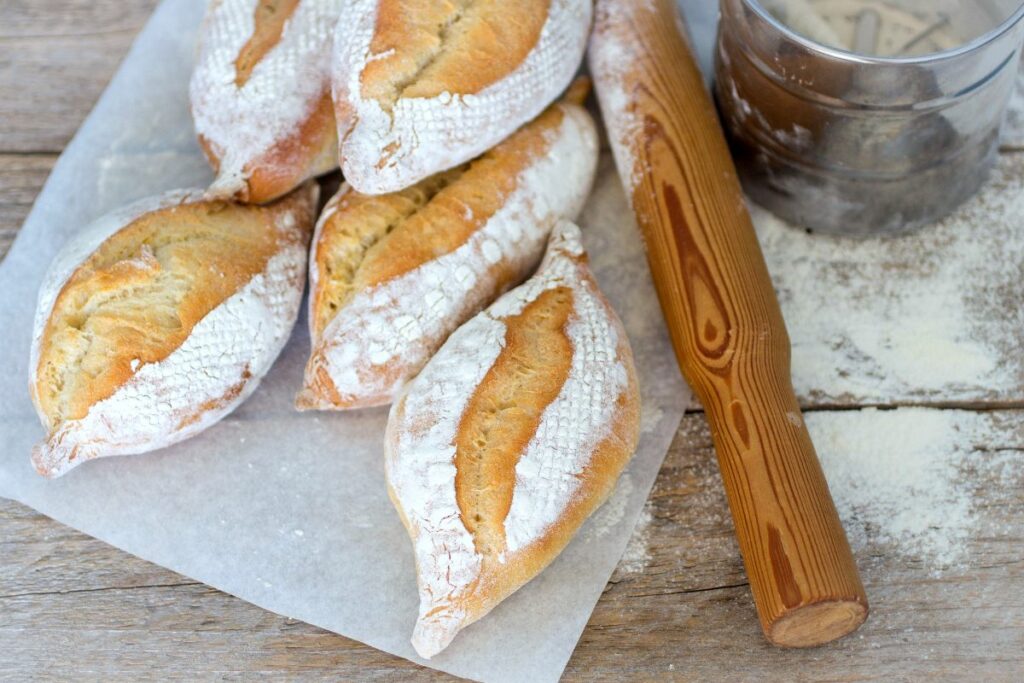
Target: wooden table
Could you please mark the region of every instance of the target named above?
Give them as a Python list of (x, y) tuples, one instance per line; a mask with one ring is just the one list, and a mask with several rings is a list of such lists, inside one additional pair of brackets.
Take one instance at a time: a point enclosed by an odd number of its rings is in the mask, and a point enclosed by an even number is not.
[[(935, 462), (946, 474), (941, 491), (906, 491), (907, 500), (947, 497), (950, 510), (925, 509), (929, 521), (895, 538), (878, 512), (858, 505), (872, 496), (870, 477), (858, 483), (831, 478), (873, 606), (869, 621), (856, 635), (829, 646), (809, 651), (783, 651), (768, 646), (759, 632), (703, 415), (696, 406), (683, 420), (627, 554), (605, 590), (566, 672), (566, 680), (964, 680), (1007, 681), (1024, 679), (1024, 356), (1020, 339), (1024, 314), (1024, 156), (1008, 146), (987, 192), (945, 224), (903, 241), (854, 243), (806, 235), (760, 216), (759, 230), (793, 336), (798, 391), (828, 471), (844, 474), (841, 458), (858, 458), (858, 448), (892, 448), (891, 462)], [(280, 679), (429, 680), (451, 678), (313, 627), (272, 614), (84, 536), (14, 503), (0, 500), (0, 679), (52, 678), (101, 680), (249, 678), (258, 673)], [(6, 0), (0, 7), (0, 258), (8, 248), (58, 155), (106, 83), (157, 0)], [(906, 351), (922, 343), (920, 358)]]

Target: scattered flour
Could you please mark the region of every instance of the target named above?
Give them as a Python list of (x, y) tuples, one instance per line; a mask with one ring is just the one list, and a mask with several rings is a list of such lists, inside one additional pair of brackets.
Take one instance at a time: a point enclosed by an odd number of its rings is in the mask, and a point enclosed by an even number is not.
[(643, 573), (651, 559), (649, 547), (650, 526), (653, 520), (652, 506), (649, 500), (645, 505), (638, 519), (632, 536), (620, 561), (616, 571), (621, 574), (632, 574)]
[(640, 426), (642, 434), (654, 433), (664, 417), (664, 412), (660, 407), (656, 406), (651, 407), (641, 406), (641, 422)]
[(631, 476), (628, 471), (622, 474), (614, 490), (608, 499), (593, 515), (587, 527), (587, 538), (598, 538), (606, 536), (623, 520), (631, 497), (635, 488)]
[[(586, 536), (588, 542), (594, 539), (603, 537), (610, 533), (624, 520), (630, 500), (637, 489), (628, 470), (621, 477), (610, 498), (593, 516), (587, 527)], [(652, 503), (648, 500), (638, 518), (631, 537), (616, 569), (618, 574), (635, 574), (643, 572), (651, 558), (649, 550), (649, 526), (653, 520)]]
[(839, 512), (855, 551), (877, 545), (894, 546), (899, 553), (919, 560), (934, 573), (964, 565), (968, 558), (968, 541), (980, 521), (975, 497), (981, 495), (975, 483), (999, 481), (1012, 485), (1024, 475), (1024, 461), (1016, 451), (1010, 459), (1003, 453), (985, 452), (985, 446), (998, 442), (1001, 431), (990, 414), (968, 411), (904, 408), (886, 411), (872, 409), (844, 412), (809, 413), (804, 416), (813, 438)]
[(1024, 214), (1024, 163), (1018, 154), (1003, 157), (983, 191), (948, 220), (903, 238), (855, 240), (807, 233), (793, 228), (754, 205), (751, 210), (793, 342), (793, 374), (798, 395), (820, 402), (892, 403), (928, 400), (960, 401), (1015, 397), (1024, 381), (1024, 367), (1016, 341), (1024, 324), (1024, 311), (1018, 303), (1024, 295), (1020, 264), (1024, 262), (1024, 233), (1019, 230), (1019, 217)]

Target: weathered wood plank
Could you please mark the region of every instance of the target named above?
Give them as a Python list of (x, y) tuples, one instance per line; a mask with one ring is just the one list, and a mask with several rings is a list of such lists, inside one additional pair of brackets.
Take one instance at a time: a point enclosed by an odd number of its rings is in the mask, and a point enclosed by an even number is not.
[(0, 155), (0, 262), (3, 259), (28, 213), (56, 160), (56, 155)]
[[(1024, 411), (900, 410), (817, 412), (808, 415), (809, 428), (831, 451), (823, 456), (872, 601), (872, 616), (859, 634), (830, 646), (810, 651), (784, 651), (769, 647), (762, 638), (751, 603), (703, 416), (691, 415), (684, 420), (627, 554), (601, 599), (567, 671), (566, 680), (883, 680), (960, 679), (971, 675), (994, 681), (1010, 681), (1024, 661)], [(0, 677), (23, 678), (35, 672), (63, 678), (86, 672), (86, 678), (199, 677), (254, 675), (371, 680), (448, 680), (444, 677), (340, 637), (277, 616), (104, 546), (10, 502), (0, 504), (0, 607)], [(870, 461), (857, 468), (865, 434), (898, 432), (930, 425), (932, 434), (921, 439), (892, 438), (890, 462), (919, 459), (925, 451), (946, 466), (952, 508), (924, 508), (925, 524), (903, 538), (888, 538), (872, 511), (857, 508)], [(963, 552), (943, 565), (926, 538), (932, 525), (941, 537), (952, 513), (964, 518), (951, 537)], [(893, 511), (901, 512), (900, 501), (888, 501)]]
[(139, 30), (158, 0), (100, 0), (94, 3), (83, 0), (16, 0), (4, 3), (0, 13), (0, 152), (59, 152), (74, 133), (106, 85)]
[(6, 0), (3, 7), (3, 22), (0, 26), (0, 40), (14, 38), (27, 39), (31, 38), (42, 39), (54, 37), (83, 36), (107, 33), (137, 31), (147, 19), (160, 0)]
[[(298, 621), (288, 620), (201, 585), (195, 584), (171, 588), (159, 586), (135, 590), (107, 589), (53, 597), (30, 596), (3, 601), (5, 612), (12, 616), (0, 629), (6, 651), (0, 657), (0, 677), (14, 681), (41, 674), (59, 680), (207, 680), (224, 676), (250, 678), (269, 675), (279, 678), (327, 676), (334, 680), (456, 680)], [(49, 626), (41, 628), (17, 619), (25, 602), (31, 602), (32, 619), (44, 619)]]

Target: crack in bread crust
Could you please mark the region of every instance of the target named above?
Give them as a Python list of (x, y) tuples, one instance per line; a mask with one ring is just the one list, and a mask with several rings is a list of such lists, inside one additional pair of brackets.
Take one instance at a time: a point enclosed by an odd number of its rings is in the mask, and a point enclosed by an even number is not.
[[(345, 221), (357, 221), (373, 202), (390, 202), (386, 195), (364, 195), (345, 186), (329, 207), (316, 232), (314, 256), (310, 266), (310, 321), (312, 348), (296, 404), (301, 409), (352, 409), (393, 402), (402, 384), (412, 379), (453, 331), (507, 289), (528, 277), (540, 260), (549, 231), (560, 217), (578, 215), (589, 189), (598, 155), (594, 125), (584, 109), (570, 103), (557, 103), (490, 150), (469, 162), (464, 172), (413, 213), (404, 218), (368, 250), (352, 247), (352, 260), (328, 274), (324, 264), (341, 245), (326, 246)], [(342, 273), (342, 288), (329, 281), (348, 268), (355, 274)], [(337, 288), (328, 296), (322, 294), (330, 288)]]
[(240, 380), (228, 388), (221, 396), (204, 402), (197, 408), (193, 414), (182, 419), (178, 426), (178, 432), (200, 422), (205, 415), (231, 403), (240, 396), (253, 376), (250, 366), (247, 362), (241, 373)]
[(314, 333), (319, 335), (337, 314), (360, 289), (359, 280), (372, 253), (383, 246), (381, 242), (434, 199), (436, 195), (460, 178), (466, 170), (465, 166), (432, 177), (408, 189), (386, 195), (363, 195), (351, 190), (339, 196), (333, 213), (329, 214), (316, 248), (315, 257), (321, 278), (314, 296), (316, 300), (313, 322)]
[(248, 42), (241, 49), (235, 61), (236, 73), (235, 83), (240, 89), (247, 83), (257, 65), (280, 41), (285, 26), (299, 5), (300, 0), (259, 0), (254, 11), (254, 31)]
[(316, 245), (315, 258), (321, 279), (316, 283), (313, 321), (315, 334), (320, 335), (336, 315), (357, 294), (402, 276), (423, 264), (459, 248), (498, 211), (517, 186), (520, 172), (548, 150), (552, 144), (548, 136), (562, 125), (566, 112), (557, 104), (493, 149), (469, 163), (429, 178), (406, 190), (385, 195), (364, 195), (351, 190), (340, 197), (336, 212), (329, 216)]
[(370, 46), (370, 55), (386, 55), (369, 62), (360, 76), (364, 94), (378, 102), (385, 111), (391, 111), (398, 100), (404, 98), (431, 98), (446, 92), (457, 95), (474, 94), (499, 81), (514, 71), (538, 43), (549, 12), (551, 0), (518, 0), (514, 4), (501, 0), (450, 0), (446, 2), (425, 2), (421, 0), (379, 0), (375, 30)]
[(548, 405), (557, 398), (569, 374), (573, 350), (565, 329), (573, 310), (573, 294), (570, 288), (562, 286), (544, 291), (519, 314), (502, 320), (506, 326), (505, 347), (468, 403), (460, 423), (456, 442), (455, 477), (456, 497), (463, 524), (473, 537), (477, 552), (486, 557), (497, 557), (506, 550), (504, 522), (511, 507), (516, 477), (516, 464), (535, 433)]

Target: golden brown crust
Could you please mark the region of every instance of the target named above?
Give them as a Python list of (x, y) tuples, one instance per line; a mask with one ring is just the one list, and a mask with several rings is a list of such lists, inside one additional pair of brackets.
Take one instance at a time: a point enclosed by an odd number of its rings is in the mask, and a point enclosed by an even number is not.
[[(246, 165), (243, 171), (247, 178), (233, 198), (246, 203), (263, 204), (276, 200), (289, 193), (306, 180), (329, 172), (337, 167), (337, 131), (334, 116), (334, 108), (329, 89), (325, 91), (316, 108), (302, 124), (296, 134), (282, 140), (260, 157)], [(216, 172), (220, 173), (220, 158), (206, 138), (199, 134), (199, 144)]]
[[(561, 105), (555, 105), (487, 153), (466, 165), (432, 177), (404, 191), (383, 195), (364, 195), (352, 190), (344, 191), (335, 211), (323, 224), (313, 255), (319, 275), (312, 294), (314, 331), (318, 335), (354, 294), (381, 285), (458, 248), (499, 210), (516, 187), (519, 174), (548, 148), (548, 134), (561, 126), (565, 113)], [(509, 285), (513, 273), (502, 274), (502, 285)]]
[(330, 91), (325, 91), (317, 107), (303, 123), (296, 136), (283, 140), (247, 168), (249, 175), (245, 190), (237, 197), (240, 201), (261, 204), (281, 197), (306, 180), (329, 172), (337, 167), (337, 133)]
[(518, 315), (506, 319), (505, 346), (467, 405), (456, 437), (455, 478), (456, 498), (463, 523), (472, 536), (478, 553), (493, 560), (503, 553), (506, 547), (504, 523), (512, 504), (516, 464), (540, 425), (544, 411), (557, 397), (569, 375), (573, 350), (565, 328), (573, 311), (572, 289), (557, 287), (544, 292)]
[[(636, 448), (640, 429), (640, 399), (633, 357), (625, 330), (590, 273), (577, 228), (564, 221), (555, 228), (544, 264), (531, 280), (460, 330), (396, 403), (389, 418), (386, 446), (390, 493), (416, 546), (421, 608), (412, 642), (420, 654), (428, 658), (444, 649), (457, 632), (477, 620), (544, 569), (564, 549), (587, 518), (606, 500)], [(433, 390), (450, 379), (446, 392)]]
[[(193, 201), (145, 213), (111, 235), (73, 271), (57, 296), (41, 336), (34, 395), (51, 428), (62, 421), (83, 418), (93, 404), (110, 396), (134, 374), (134, 365), (160, 362), (183, 343), (197, 322), (262, 270), (284, 241), (306, 239), (313, 209), (308, 193), (301, 190), (267, 207), (248, 207), (218, 200)], [(275, 221), (287, 212), (299, 216), (294, 229), (282, 230)]]
[[(335, 15), (330, 12), (330, 3), (295, 0), (256, 0), (251, 4), (241, 0), (211, 0), (201, 30), (199, 60), (190, 83), (190, 95), (199, 144), (217, 175), (210, 194), (250, 203), (266, 203), (283, 196), (308, 179), (338, 168), (337, 133), (327, 64)], [(299, 79), (307, 83), (309, 91), (299, 99), (281, 97)], [(244, 7), (251, 7), (251, 21), (243, 21)]]
[(366, 280), (372, 277), (368, 271), (363, 271), (368, 253), (400, 225), (430, 202), (443, 189), (459, 178), (465, 169), (460, 168), (434, 176), (406, 190), (384, 195), (364, 195), (344, 187), (331, 201), (324, 211), (328, 216), (314, 247), (313, 258), (319, 273), (319, 279), (312, 293), (312, 328), (315, 335), (321, 334), (326, 326), (360, 289), (368, 287)]
[(474, 94), (499, 81), (517, 69), (538, 42), (550, 8), (551, 0), (447, 0), (443, 2), (424, 0), (379, 0), (375, 30), (369, 53), (384, 56), (367, 63), (360, 76), (363, 94), (368, 98), (377, 100), (386, 111), (400, 98), (432, 98), (444, 92), (455, 94)]
[(241, 49), (235, 61), (236, 74), (235, 83), (240, 88), (244, 86), (258, 63), (280, 40), (285, 26), (297, 8), (300, 0), (258, 0), (254, 13), (254, 31), (248, 42)]
[(467, 613), (475, 615), (474, 620), (486, 615), (491, 609), (543, 571), (566, 547), (586, 520), (603, 504), (614, 490), (620, 474), (635, 450), (639, 437), (640, 403), (635, 373), (630, 362), (629, 386), (619, 400), (615, 421), (608, 435), (595, 449), (589, 466), (581, 476), (582, 485), (560, 519), (538, 540), (506, 563), (517, 565), (513, 572), (496, 561), (486, 562), (482, 571), (482, 587), (466, 603)]
[(639, 400), (635, 376), (631, 371), (629, 389), (620, 399), (616, 420), (609, 435), (596, 448), (590, 465), (582, 476), (582, 485), (558, 521), (550, 527), (544, 535), (526, 549), (500, 561), (495, 557), (484, 557), (479, 584), (462, 603), (467, 615), (466, 626), (485, 616), (495, 607), (543, 571), (570, 543), (581, 526), (607, 499), (614, 490), (620, 473), (635, 450), (639, 435)]

